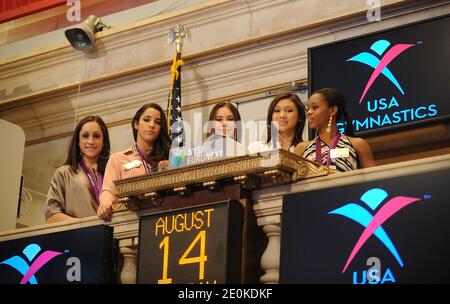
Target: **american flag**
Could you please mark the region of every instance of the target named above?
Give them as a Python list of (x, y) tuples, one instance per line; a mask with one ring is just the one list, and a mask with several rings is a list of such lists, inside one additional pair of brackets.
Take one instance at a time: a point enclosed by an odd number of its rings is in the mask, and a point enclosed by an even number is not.
[(167, 111), (168, 121), (168, 130), (170, 137), (172, 141), (172, 148), (176, 148), (184, 146), (185, 140), (183, 124), (181, 108), (181, 68), (184, 62), (181, 59), (181, 54), (177, 52), (174, 58), (173, 63), (171, 70), (171, 86), (169, 95)]

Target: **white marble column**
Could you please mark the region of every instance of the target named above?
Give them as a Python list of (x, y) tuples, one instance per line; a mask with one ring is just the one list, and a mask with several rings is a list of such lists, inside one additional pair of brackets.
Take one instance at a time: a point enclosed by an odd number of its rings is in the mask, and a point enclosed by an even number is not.
[(137, 247), (134, 243), (133, 239), (127, 239), (119, 241), (119, 251), (123, 258), (123, 264), (122, 268), (120, 272), (120, 284), (136, 284), (137, 278)]
[(280, 257), (281, 233), (282, 196), (275, 196), (271, 197), (257, 199), (254, 208), (258, 226), (262, 226), (263, 230), (268, 238), (268, 244), (261, 258), (261, 266), (265, 273), (260, 279), (261, 283), (268, 284), (275, 284), (279, 283)]

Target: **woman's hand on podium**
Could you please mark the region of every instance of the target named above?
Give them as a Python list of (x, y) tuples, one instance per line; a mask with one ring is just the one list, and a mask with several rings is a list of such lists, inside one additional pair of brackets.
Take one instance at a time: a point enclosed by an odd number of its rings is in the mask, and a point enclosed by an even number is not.
[(114, 201), (114, 197), (113, 199), (101, 199), (97, 211), (97, 215), (102, 219), (106, 221), (110, 221), (112, 217), (112, 206)]
[(163, 160), (158, 163), (158, 168), (167, 168), (168, 164), (169, 166), (169, 161), (167, 160)]

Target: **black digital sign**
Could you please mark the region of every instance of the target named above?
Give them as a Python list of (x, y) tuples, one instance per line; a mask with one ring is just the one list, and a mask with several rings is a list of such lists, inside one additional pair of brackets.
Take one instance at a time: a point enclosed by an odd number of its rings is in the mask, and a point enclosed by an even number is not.
[[(338, 89), (346, 96), (347, 110), (352, 116), (355, 133), (360, 136), (378, 131), (384, 131), (426, 122), (434, 122), (450, 119), (450, 87), (448, 83), (450, 76), (450, 26), (450, 15), (420, 22), (316, 47), (308, 49), (309, 93), (321, 88), (330, 87)], [(345, 126), (340, 121), (339, 126)]]
[(140, 217), (139, 240), (138, 283), (161, 284), (200, 283), (207, 284), (240, 283), (241, 273), (242, 240), (243, 226), (243, 206), (237, 201), (227, 201), (223, 202), (151, 214)]
[(45, 234), (0, 242), (0, 283), (13, 284), (33, 284), (106, 283), (111, 283), (113, 276), (112, 252), (113, 228), (103, 225), (95, 226)]
[(449, 170), (432, 172), (392, 178), (287, 195), (283, 199), (282, 232), (280, 278), (280, 283), (328, 283), (361, 284), (424, 283), (450, 283), (450, 220), (450, 207), (448, 193)]

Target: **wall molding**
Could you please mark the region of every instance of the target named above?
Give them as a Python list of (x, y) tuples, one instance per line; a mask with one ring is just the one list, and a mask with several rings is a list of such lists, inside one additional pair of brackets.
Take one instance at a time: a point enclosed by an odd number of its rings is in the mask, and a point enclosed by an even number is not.
[[(102, 31), (98, 37), (99, 43), (98, 52), (87, 56), (67, 46), (7, 62), (1, 62), (0, 81), (0, 117), (21, 126), (26, 134), (27, 145), (45, 142), (70, 135), (75, 120), (87, 115), (101, 115), (110, 126), (125, 124), (140, 105), (149, 102), (156, 102), (165, 107), (169, 88), (169, 74), (171, 59), (167, 56), (174, 51), (165, 41), (168, 29), (176, 23), (188, 24), (195, 41), (185, 41), (183, 57), (186, 63), (182, 73), (183, 105), (186, 109), (194, 109), (209, 105), (215, 102), (283, 85), (294, 80), (303, 80), (307, 78), (307, 48), (345, 38), (440, 15), (450, 12), (449, 3), (426, 1), (419, 5), (408, 1), (383, 1), (383, 23), (369, 23), (365, 18), (366, 7), (359, 1), (346, 1), (339, 12), (302, 18), (292, 12), (293, 8), (321, 7), (317, 1), (327, 2), (327, 0), (272, 1), (264, 0), (233, 1), (217, 0), (165, 15), (157, 16), (108, 33)], [(232, 26), (229, 36), (218, 39), (216, 30)], [(267, 22), (268, 16), (287, 16), (277, 24)], [(133, 57), (130, 62), (126, 62), (128, 57)], [(289, 19), (293, 14), (297, 17)]]

